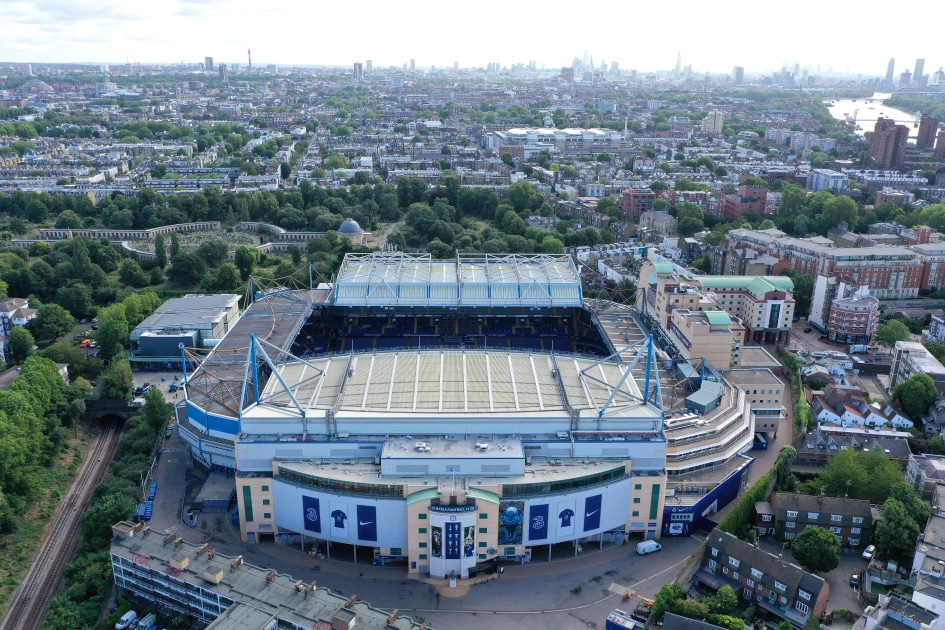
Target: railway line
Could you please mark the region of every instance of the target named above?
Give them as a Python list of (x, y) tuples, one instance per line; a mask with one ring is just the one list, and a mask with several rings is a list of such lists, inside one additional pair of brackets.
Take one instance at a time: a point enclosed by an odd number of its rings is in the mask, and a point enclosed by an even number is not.
[(103, 476), (110, 462), (121, 432), (120, 424), (114, 422), (105, 425), (91, 446), (70, 488), (57, 507), (50, 522), (47, 526), (35, 557), (9, 604), (5, 615), (0, 623), (0, 630), (38, 630), (42, 624), (45, 608), (55, 592), (62, 578), (65, 566), (71, 558), (80, 538), (79, 521), (97, 483)]

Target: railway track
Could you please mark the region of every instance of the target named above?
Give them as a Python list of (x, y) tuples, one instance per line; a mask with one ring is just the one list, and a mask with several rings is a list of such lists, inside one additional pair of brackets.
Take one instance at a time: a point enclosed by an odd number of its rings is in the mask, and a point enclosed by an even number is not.
[(60, 583), (65, 566), (72, 557), (80, 537), (79, 521), (95, 487), (106, 471), (120, 436), (120, 426), (116, 422), (105, 425), (91, 446), (71, 486), (57, 507), (50, 522), (46, 528), (34, 559), (8, 606), (6, 614), (0, 623), (0, 630), (37, 630), (42, 624), (45, 608)]

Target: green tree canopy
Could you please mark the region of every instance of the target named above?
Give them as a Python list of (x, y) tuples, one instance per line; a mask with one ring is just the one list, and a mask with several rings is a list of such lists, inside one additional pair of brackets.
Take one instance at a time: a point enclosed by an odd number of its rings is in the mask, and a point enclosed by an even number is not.
[(918, 524), (913, 520), (904, 505), (898, 499), (890, 498), (884, 504), (882, 510), (882, 518), (876, 526), (875, 539), (879, 553), (884, 556), (891, 556), (911, 554), (920, 531)]
[(878, 325), (874, 334), (874, 339), (877, 343), (887, 347), (893, 347), (897, 341), (907, 341), (910, 337), (910, 332), (907, 326), (899, 320), (892, 320)]
[(828, 572), (835, 568), (839, 565), (840, 551), (840, 542), (837, 536), (827, 529), (819, 527), (807, 527), (794, 539), (792, 549), (794, 557), (801, 565), (811, 571)]
[(186, 285), (195, 285), (199, 283), (204, 276), (207, 268), (203, 259), (194, 254), (181, 253), (171, 258), (171, 267), (167, 273), (168, 278), (179, 284)]
[(20, 327), (14, 327), (11, 332), (9, 337), (9, 341), (12, 359), (16, 363), (22, 363), (32, 354), (35, 343), (33, 336), (24, 328)]
[(244, 282), (249, 276), (253, 271), (255, 265), (259, 259), (259, 252), (256, 248), (243, 245), (238, 247), (235, 252), (234, 261), (235, 265), (239, 269), (241, 278)]
[(67, 310), (56, 304), (44, 304), (38, 308), (36, 316), (32, 324), (32, 329), (38, 339), (43, 340), (53, 340), (63, 335), (72, 330), (74, 323), (74, 318)]
[(892, 399), (900, 401), (905, 412), (911, 417), (915, 418), (928, 412), (929, 406), (934, 402), (938, 392), (934, 381), (927, 373), (916, 374), (905, 381), (899, 383), (893, 388)]

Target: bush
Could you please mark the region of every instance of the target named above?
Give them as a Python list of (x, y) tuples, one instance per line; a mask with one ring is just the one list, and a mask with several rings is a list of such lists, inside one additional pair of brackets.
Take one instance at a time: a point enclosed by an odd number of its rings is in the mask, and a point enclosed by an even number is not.
[(760, 478), (746, 493), (726, 517), (719, 523), (718, 528), (722, 531), (739, 536), (745, 526), (749, 524), (753, 507), (756, 502), (763, 501), (767, 498), (771, 480), (771, 471)]

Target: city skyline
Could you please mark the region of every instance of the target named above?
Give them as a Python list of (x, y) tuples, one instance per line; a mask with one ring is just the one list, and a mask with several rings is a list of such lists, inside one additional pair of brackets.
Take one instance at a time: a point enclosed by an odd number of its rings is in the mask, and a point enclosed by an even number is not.
[[(375, 68), (399, 67), (413, 59), (418, 67), (485, 67), (497, 61), (502, 67), (535, 61), (536, 67), (550, 70), (569, 65), (586, 50), (593, 57), (595, 67), (617, 61), (621, 70), (672, 71), (680, 58), (682, 67), (692, 66), (693, 73), (731, 73), (734, 66), (742, 66), (749, 75), (799, 66), (823, 73), (884, 76), (890, 56), (897, 58), (897, 73), (912, 67), (916, 59), (925, 59), (925, 73), (929, 75), (945, 63), (926, 39), (902, 38), (893, 49), (856, 44), (846, 39), (818, 37), (810, 16), (822, 24), (843, 24), (845, 33), (869, 32), (876, 17), (868, 12), (852, 13), (843, 7), (803, 0), (771, 26), (783, 34), (797, 34), (783, 45), (772, 46), (743, 36), (756, 31), (760, 17), (754, 5), (738, 0), (713, 13), (692, 2), (683, 2), (681, 14), (693, 16), (689, 20), (667, 15), (660, 5), (639, 6), (607, 5), (577, 23), (566, 13), (539, 13), (531, 7), (502, 4), (489, 0), (468, 11), (421, 0), (409, 8), (368, 0), (354, 14), (342, 5), (296, 6), (260, 5), (243, 0), (172, 0), (143, 10), (115, 1), (12, 0), (5, 9), (5, 22), (0, 28), (0, 61), (28, 63), (140, 63), (151, 64), (200, 63), (209, 55), (218, 63), (246, 65), (248, 48), (254, 51), (253, 66), (346, 66), (371, 59)], [(918, 3), (933, 8), (930, 0)]]

